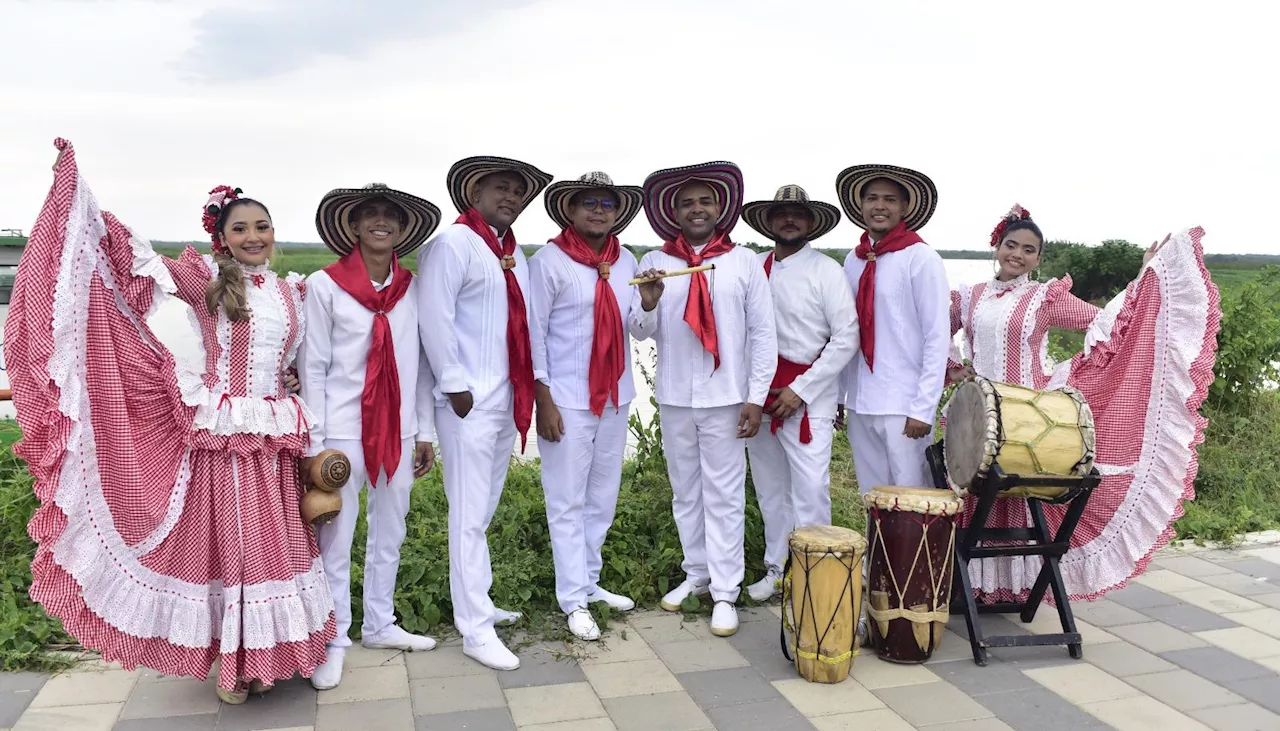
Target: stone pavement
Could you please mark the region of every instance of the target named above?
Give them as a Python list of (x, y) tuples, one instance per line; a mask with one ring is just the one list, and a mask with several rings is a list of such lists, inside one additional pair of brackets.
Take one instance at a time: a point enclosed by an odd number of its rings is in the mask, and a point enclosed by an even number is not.
[[(1064, 647), (996, 649), (987, 668), (973, 664), (961, 620), (954, 620), (939, 652), (924, 666), (893, 665), (866, 653), (855, 660), (851, 679), (836, 685), (811, 684), (800, 678), (779, 651), (777, 607), (743, 611), (740, 633), (726, 641), (712, 636), (704, 618), (686, 622), (678, 615), (642, 612), (611, 628), (605, 639), (586, 648), (536, 646), (521, 651), (521, 669), (497, 674), (464, 657), (456, 642), (416, 655), (352, 648), (341, 687), (319, 694), (299, 678), (241, 706), (221, 706), (210, 684), (108, 668), (92, 662), (63, 675), (0, 674), (0, 730), (25, 731), (376, 731), (456, 729), (557, 731), (747, 729), (886, 731), (972, 731), (1118, 729), (1125, 731), (1280, 731), (1280, 546), (1238, 551), (1165, 551), (1145, 575), (1100, 601), (1075, 605), (1086, 646), (1083, 660), (1071, 660)], [(1055, 612), (1045, 606), (1033, 624), (1023, 625), (1014, 617), (984, 616), (992, 633), (1054, 632)]]

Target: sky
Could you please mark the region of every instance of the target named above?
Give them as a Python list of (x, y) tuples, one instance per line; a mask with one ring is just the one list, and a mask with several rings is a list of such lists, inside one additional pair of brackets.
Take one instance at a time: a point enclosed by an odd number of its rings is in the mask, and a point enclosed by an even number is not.
[[(1093, 243), (1116, 237), (1145, 245), (1171, 231), (1203, 225), (1207, 253), (1280, 253), (1266, 213), (1280, 196), (1276, 80), (1280, 7), (1264, 0), (1013, 2), (807, 0), (790, 5), (763, 0), (650, 0), (622, 3), (579, 0), (230, 0), (0, 0), (5, 35), (0, 55), (0, 228), (29, 229), (48, 190), (58, 135), (74, 142), (82, 173), (103, 206), (152, 240), (203, 240), (199, 214), (211, 187), (228, 183), (269, 205), (281, 241), (317, 241), (314, 212), (325, 191), (379, 182), (425, 197), (454, 219), (444, 180), (451, 163), (472, 155), (500, 155), (528, 161), (562, 180), (603, 169), (617, 182), (638, 185), (654, 170), (714, 160), (732, 160), (743, 169), (747, 200), (770, 199), (781, 184), (800, 184), (813, 198), (835, 203), (835, 176), (851, 164), (887, 162), (931, 175), (939, 190), (939, 208), (920, 234), (936, 248), (982, 250), (996, 221), (1017, 201), (1030, 210), (1048, 238)], [(539, 198), (513, 226), (520, 243), (539, 243), (556, 234)], [(819, 244), (846, 249), (862, 233), (847, 218)], [(629, 245), (660, 244), (641, 214), (621, 238)], [(763, 240), (742, 223), (733, 232), (738, 241)]]

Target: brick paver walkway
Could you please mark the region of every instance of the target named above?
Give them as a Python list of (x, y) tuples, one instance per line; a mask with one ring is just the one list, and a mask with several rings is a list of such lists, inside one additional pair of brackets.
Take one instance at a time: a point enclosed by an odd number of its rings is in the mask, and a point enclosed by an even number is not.
[[(1097, 603), (1075, 605), (1086, 645), (1083, 660), (1070, 660), (1064, 647), (996, 649), (987, 668), (973, 664), (961, 621), (954, 620), (940, 651), (924, 666), (893, 665), (866, 653), (856, 659), (851, 679), (836, 685), (811, 684), (800, 678), (779, 652), (777, 609), (744, 610), (741, 631), (727, 641), (711, 636), (704, 619), (685, 623), (679, 615), (640, 613), (612, 626), (604, 641), (586, 647), (538, 646), (521, 651), (521, 669), (497, 674), (464, 657), (456, 642), (416, 655), (352, 648), (340, 688), (319, 694), (299, 678), (241, 706), (221, 706), (209, 684), (102, 667), (91, 663), (63, 675), (0, 674), (0, 729), (75, 731), (351, 731), (536, 729), (540, 731), (799, 729), (867, 731), (1008, 731), (1075, 731), (1080, 729), (1280, 731), (1280, 546), (1237, 551), (1166, 551), (1146, 575)], [(1006, 617), (983, 617), (997, 633), (1053, 631), (1054, 614), (1044, 610), (1031, 626)]]

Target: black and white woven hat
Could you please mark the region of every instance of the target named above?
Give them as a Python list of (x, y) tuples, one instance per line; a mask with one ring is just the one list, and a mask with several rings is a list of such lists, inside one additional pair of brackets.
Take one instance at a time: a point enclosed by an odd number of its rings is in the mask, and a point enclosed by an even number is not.
[(571, 200), (575, 194), (582, 191), (602, 189), (611, 191), (618, 199), (618, 211), (615, 223), (611, 230), (614, 235), (619, 235), (643, 208), (643, 189), (638, 186), (629, 186), (615, 185), (610, 176), (603, 172), (595, 171), (584, 174), (575, 181), (562, 181), (551, 184), (546, 190), (544, 198), (547, 214), (561, 229), (568, 228), (572, 225), (569, 214)]
[(465, 213), (471, 206), (469, 194), (476, 183), (486, 175), (501, 172), (514, 172), (524, 179), (526, 191), (521, 203), (521, 212), (551, 183), (553, 176), (525, 162), (507, 158), (491, 156), (477, 156), (463, 159), (455, 163), (450, 169), (447, 175), (446, 185), (453, 204), (459, 213)]
[(847, 216), (859, 226), (866, 230), (866, 224), (862, 211), (862, 190), (868, 183), (878, 178), (886, 178), (902, 185), (908, 192), (910, 198), (903, 220), (909, 230), (917, 230), (923, 227), (934, 213), (937, 203), (937, 189), (930, 177), (916, 171), (896, 166), (877, 164), (862, 164), (847, 168), (837, 176), (836, 187), (839, 202)]
[(746, 204), (743, 208), (741, 216), (743, 221), (757, 232), (771, 239), (776, 239), (769, 222), (769, 216), (774, 207), (784, 205), (795, 205), (802, 206), (810, 212), (813, 218), (813, 226), (806, 238), (811, 242), (828, 233), (838, 225), (840, 218), (840, 210), (835, 206), (821, 201), (811, 201), (806, 191), (798, 185), (791, 184), (780, 187), (777, 191), (773, 200), (754, 201)]
[(316, 226), (321, 239), (329, 248), (340, 256), (344, 256), (355, 248), (357, 241), (350, 219), (351, 214), (361, 203), (374, 198), (383, 198), (405, 211), (408, 219), (401, 242), (394, 249), (397, 257), (405, 256), (426, 241), (439, 225), (442, 218), (441, 210), (429, 201), (391, 188), (382, 183), (372, 183), (362, 188), (340, 189), (332, 190), (322, 198), (316, 213)]

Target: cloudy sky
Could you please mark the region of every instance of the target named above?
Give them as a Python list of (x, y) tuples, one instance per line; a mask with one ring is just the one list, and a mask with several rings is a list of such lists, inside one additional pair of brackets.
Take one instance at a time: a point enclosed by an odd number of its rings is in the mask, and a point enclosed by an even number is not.
[[(1030, 209), (1049, 237), (1094, 243), (1115, 236), (1144, 244), (1172, 229), (1203, 225), (1208, 252), (1280, 253), (1268, 216), (1280, 194), (1280, 147), (1275, 102), (1279, 9), (1265, 0), (1028, 2), (972, 0), (806, 0), (790, 6), (767, 0), (651, 0), (615, 3), (581, 0), (225, 0), (0, 0), (5, 38), (0, 48), (0, 227), (29, 228), (48, 189), (55, 135), (70, 138), (100, 202), (150, 239), (202, 239), (199, 210), (213, 185), (234, 184), (270, 205), (281, 240), (315, 241), (314, 208), (326, 190), (378, 181), (422, 195), (449, 211), (444, 175), (455, 160), (480, 153), (524, 158), (563, 180), (600, 168), (620, 182), (639, 184), (652, 170), (720, 158), (742, 166), (749, 199), (769, 198), (782, 183), (800, 183), (815, 197), (833, 202), (836, 173), (850, 164), (885, 161), (931, 174), (940, 189), (940, 207), (922, 235), (935, 247), (982, 249), (994, 221), (1016, 201)], [(520, 241), (536, 244), (554, 233), (539, 200), (514, 226)], [(623, 237), (628, 244), (657, 244), (642, 215)], [(845, 248), (860, 233), (847, 219), (822, 243)], [(743, 225), (735, 238), (758, 239)]]

